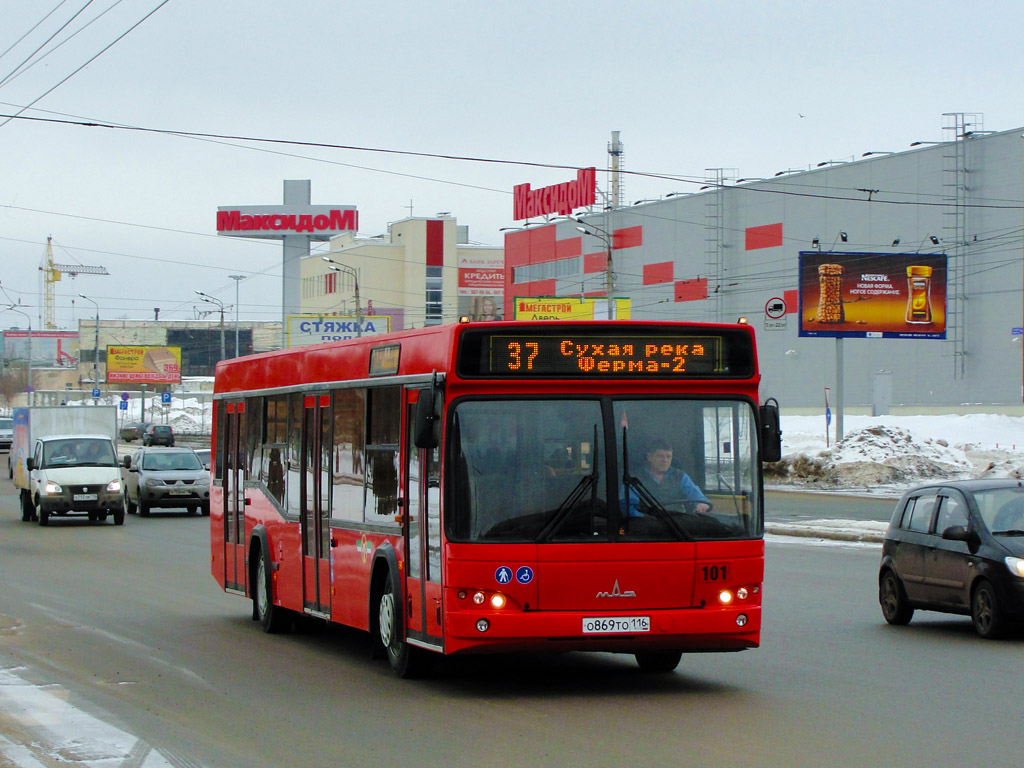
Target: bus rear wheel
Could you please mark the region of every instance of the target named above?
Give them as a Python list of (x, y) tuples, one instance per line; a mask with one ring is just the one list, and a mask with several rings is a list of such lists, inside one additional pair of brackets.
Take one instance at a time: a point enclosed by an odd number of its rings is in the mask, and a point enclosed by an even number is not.
[(394, 588), (392, 577), (389, 571), (378, 601), (378, 625), (380, 642), (384, 649), (393, 672), (400, 678), (415, 678), (427, 673), (432, 660), (426, 651), (412, 647), (402, 639), (402, 628), (398, 618), (402, 603)]
[(674, 671), (678, 665), (681, 659), (682, 651), (653, 651), (651, 652), (643, 652), (634, 654), (636, 661), (642, 671), (650, 673), (668, 673)]
[(254, 608), (254, 616), (259, 621), (264, 632), (274, 634), (286, 631), (288, 627), (290, 618), (287, 609), (273, 605), (271, 574), (265, 555), (261, 547), (259, 552), (255, 579)]

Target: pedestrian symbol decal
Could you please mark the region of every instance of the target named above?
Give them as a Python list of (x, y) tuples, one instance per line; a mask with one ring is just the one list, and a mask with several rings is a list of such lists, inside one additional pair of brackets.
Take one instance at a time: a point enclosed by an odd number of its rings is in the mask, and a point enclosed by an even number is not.
[(508, 584), (512, 579), (512, 570), (506, 566), (500, 566), (495, 573), (495, 580), (500, 584)]

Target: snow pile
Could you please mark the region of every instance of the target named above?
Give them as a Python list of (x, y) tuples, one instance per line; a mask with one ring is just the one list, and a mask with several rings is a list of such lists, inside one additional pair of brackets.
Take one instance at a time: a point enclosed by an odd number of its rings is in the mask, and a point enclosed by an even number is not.
[(863, 488), (882, 493), (898, 493), (905, 488), (933, 479), (961, 479), (975, 477), (1024, 477), (1024, 418), (993, 414), (970, 415), (846, 417), (844, 438), (837, 443), (826, 445), (824, 417), (783, 416), (783, 461), (769, 468), (768, 483), (795, 484), (819, 488)]

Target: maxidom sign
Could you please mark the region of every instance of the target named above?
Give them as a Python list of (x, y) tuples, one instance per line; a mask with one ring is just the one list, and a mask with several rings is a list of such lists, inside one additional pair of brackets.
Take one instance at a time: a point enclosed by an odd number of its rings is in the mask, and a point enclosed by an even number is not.
[(596, 167), (580, 169), (575, 180), (534, 190), (529, 183), (517, 185), (513, 188), (514, 200), (514, 221), (552, 214), (569, 215), (576, 208), (595, 205), (596, 199)]
[(292, 206), (245, 206), (241, 207), (220, 207), (217, 212), (217, 234), (227, 236), (277, 239), (290, 235), (306, 235), (312, 239), (325, 240), (343, 233), (358, 230), (358, 212), (354, 206), (310, 206), (299, 208)]

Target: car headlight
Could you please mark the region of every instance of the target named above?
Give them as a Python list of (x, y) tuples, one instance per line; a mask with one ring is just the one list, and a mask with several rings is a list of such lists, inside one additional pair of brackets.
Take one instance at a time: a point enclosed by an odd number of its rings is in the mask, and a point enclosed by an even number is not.
[(209, 475), (202, 475), (195, 480), (195, 485), (209, 486), (210, 481)]
[(47, 481), (44, 486), (42, 491), (44, 495), (62, 494), (63, 490), (61, 486), (55, 482), (51, 481)]
[(106, 491), (108, 492), (115, 493), (119, 493), (122, 488), (120, 480), (114, 480), (107, 484)]
[(1024, 558), (1008, 556), (1005, 559), (1005, 563), (1012, 574), (1020, 578), (1024, 578)]
[(146, 478), (142, 481), (142, 485), (146, 487), (161, 487), (165, 485), (165, 483), (162, 479), (154, 478)]

